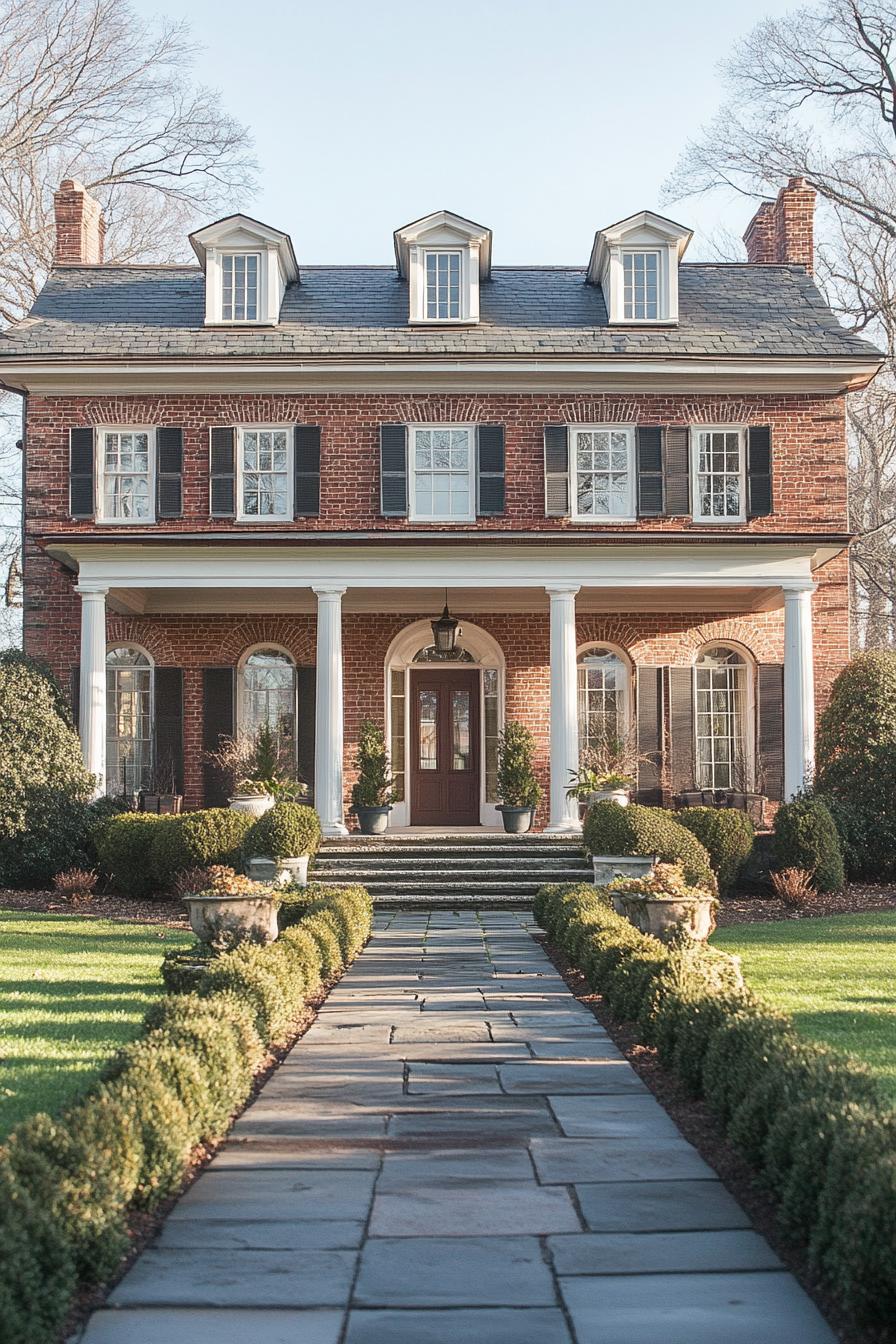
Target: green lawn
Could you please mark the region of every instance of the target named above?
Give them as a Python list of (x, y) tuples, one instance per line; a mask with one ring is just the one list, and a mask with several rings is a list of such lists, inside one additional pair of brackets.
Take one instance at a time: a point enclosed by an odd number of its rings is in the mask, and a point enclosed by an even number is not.
[(885, 912), (738, 925), (719, 930), (713, 937), (714, 945), (742, 956), (744, 974), (748, 984), (769, 1001), (792, 1016), (799, 1030), (806, 1036), (852, 1053), (869, 1064), (896, 1102), (896, 912)]
[(76, 1098), (95, 1077), (103, 1062), (117, 1047), (137, 1035), (143, 1015), (163, 986), (158, 972), (163, 954), (170, 947), (190, 943), (189, 935), (157, 925), (143, 925), (62, 915), (0, 911), (0, 1141), (17, 1122), (38, 1110), (57, 1111)]

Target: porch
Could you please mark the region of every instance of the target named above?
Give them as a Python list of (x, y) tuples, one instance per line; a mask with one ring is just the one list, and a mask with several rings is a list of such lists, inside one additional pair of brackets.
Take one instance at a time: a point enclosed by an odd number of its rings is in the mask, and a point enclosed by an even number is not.
[[(183, 668), (183, 738), (188, 805), (202, 805), (200, 755), (207, 740), (208, 671), (232, 670), (221, 696), (236, 727), (239, 715), (238, 669), (246, 647), (300, 643), (308, 677), (305, 688), (313, 795), (327, 837), (346, 836), (346, 795), (358, 723), (365, 716), (384, 723), (400, 788), (392, 828), (455, 825), (496, 828), (499, 824), (493, 778), (496, 738), (506, 720), (521, 719), (535, 734), (548, 804), (538, 821), (547, 833), (574, 834), (580, 829), (577, 803), (566, 794), (579, 760), (580, 661), (589, 648), (617, 649), (629, 668), (627, 710), (642, 755), (638, 788), (653, 799), (698, 786), (693, 743), (696, 717), (693, 668), (701, 647), (723, 644), (743, 653), (750, 704), (745, 709), (746, 765), (756, 774), (760, 744), (781, 762), (780, 794), (791, 797), (811, 776), (814, 748), (812, 595), (818, 567), (838, 553), (807, 540), (629, 544), (592, 539), (564, 544), (449, 542), (339, 544), (289, 540), (222, 544), (210, 537), (200, 546), (157, 539), (140, 545), (118, 537), (55, 543), (49, 550), (76, 572), (81, 603), (80, 728), (86, 764), (101, 782), (106, 774), (107, 650), (113, 643), (157, 644), (156, 663)], [(449, 756), (452, 704), (459, 716), (466, 794), (441, 813), (421, 803), (427, 757), (439, 759), (438, 733)], [(461, 621), (460, 658), (443, 664), (426, 660), (432, 629), (447, 594), (451, 611)], [(198, 630), (204, 633), (201, 650), (181, 653)], [(778, 718), (762, 708), (777, 696)]]

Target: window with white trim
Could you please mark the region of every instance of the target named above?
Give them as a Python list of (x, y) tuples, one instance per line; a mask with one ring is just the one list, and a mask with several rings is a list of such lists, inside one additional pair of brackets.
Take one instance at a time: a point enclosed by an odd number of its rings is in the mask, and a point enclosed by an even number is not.
[(440, 321), (460, 320), (463, 312), (462, 295), (462, 256), (460, 250), (424, 250), (424, 313), (427, 320)]
[(573, 488), (573, 518), (582, 521), (634, 518), (634, 431), (632, 427), (571, 426), (570, 430)]
[(623, 281), (623, 313), (625, 320), (638, 321), (658, 320), (660, 316), (660, 297), (661, 259), (659, 251), (643, 251), (627, 250), (622, 253)]
[(725, 646), (716, 646), (704, 650), (698, 658), (695, 667), (695, 719), (697, 788), (711, 790), (746, 789), (749, 766), (746, 745), (750, 687), (750, 667), (740, 652)]
[(152, 522), (154, 518), (154, 431), (150, 428), (115, 428), (99, 430), (98, 435), (98, 464), (100, 520), (106, 522)]
[(223, 253), (221, 257), (222, 321), (253, 322), (258, 321), (259, 305), (259, 291), (260, 255), (256, 253)]
[(595, 750), (612, 742), (623, 742), (627, 738), (629, 727), (629, 668), (623, 659), (613, 650), (604, 646), (597, 646), (586, 650), (579, 655), (577, 668), (579, 741), (581, 751)]
[(132, 795), (152, 788), (153, 762), (153, 665), (147, 654), (135, 647), (119, 647), (108, 650), (106, 658), (107, 699), (106, 704), (106, 792), (111, 796)]
[(238, 517), (240, 521), (284, 520), (292, 517), (293, 474), (292, 469), (293, 430), (287, 427), (246, 426), (238, 429)]
[(693, 484), (694, 520), (701, 522), (745, 522), (744, 433), (743, 429), (721, 428), (693, 430), (693, 445), (694, 479)]
[(414, 520), (453, 522), (473, 521), (475, 517), (474, 479), (473, 475), (475, 451), (473, 426), (412, 426), (410, 459), (412, 480), (410, 517)]
[(295, 757), (297, 690), (296, 665), (290, 654), (276, 647), (263, 647), (252, 651), (245, 657), (240, 667), (238, 694), (240, 734), (255, 741), (262, 727), (270, 730), (278, 753), (284, 760), (291, 761)]

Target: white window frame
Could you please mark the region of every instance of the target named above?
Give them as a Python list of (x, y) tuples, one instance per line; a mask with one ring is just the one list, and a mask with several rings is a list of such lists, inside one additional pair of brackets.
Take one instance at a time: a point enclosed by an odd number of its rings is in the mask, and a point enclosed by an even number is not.
[[(408, 427), (408, 521), (425, 523), (465, 525), (476, 521), (476, 458), (477, 454), (476, 427), (473, 423), (412, 423)], [(422, 431), (465, 431), (469, 438), (468, 485), (469, 511), (466, 515), (444, 515), (422, 514), (417, 511), (416, 434)]]
[[(699, 782), (699, 754), (698, 743), (700, 739), (698, 713), (697, 676), (701, 658), (722, 651), (728, 651), (737, 655), (744, 670), (744, 685), (742, 723), (742, 762), (743, 786), (739, 785), (736, 780), (729, 786), (719, 786), (726, 790), (751, 792), (755, 784), (755, 709), (756, 681), (754, 660), (746, 650), (735, 642), (720, 640), (715, 640), (701, 646), (696, 653), (692, 670), (693, 736), (695, 785), (698, 789), (702, 787)], [(736, 759), (731, 765), (736, 772)]]
[[(108, 694), (108, 675), (109, 671), (108, 658), (111, 653), (126, 650), (142, 655), (147, 661), (149, 674), (149, 739), (139, 739), (148, 742), (149, 759), (148, 770), (151, 785), (156, 767), (155, 752), (155, 662), (149, 651), (142, 646), (131, 641), (118, 641), (107, 644), (104, 671), (106, 677), (107, 697), (106, 723), (104, 729), (107, 752), (109, 739), (108, 728), (110, 702)], [(142, 790), (135, 788), (131, 793), (136, 794)], [(109, 778), (107, 774), (106, 784), (108, 793)]]
[[(589, 525), (604, 526), (636, 522), (636, 472), (635, 427), (629, 424), (576, 424), (567, 425), (569, 483), (570, 499), (570, 516), (572, 521)], [(578, 432), (624, 432), (627, 439), (628, 463), (628, 489), (627, 498), (628, 508), (624, 514), (611, 514), (601, 515), (579, 513), (578, 506), (577, 436)]]
[[(464, 252), (469, 250), (457, 247), (443, 246), (435, 246), (422, 249), (422, 290), (423, 318), (427, 323), (448, 324), (462, 322), (465, 308), (465, 279)], [(430, 315), (428, 309), (428, 265), (430, 257), (456, 257), (458, 262), (458, 315)], [(435, 301), (438, 305), (438, 293)]]
[(579, 678), (579, 669), (584, 666), (584, 661), (591, 654), (598, 650), (604, 650), (617, 659), (623, 671), (623, 683), (620, 689), (622, 705), (618, 735), (624, 740), (631, 733), (633, 726), (633, 705), (634, 669), (630, 658), (625, 651), (609, 641), (593, 640), (577, 649), (576, 658), (577, 710), (579, 746), (580, 752), (586, 750), (587, 744), (583, 731), (583, 720), (578, 711), (580, 691)]
[[(265, 525), (290, 521), (294, 519), (294, 497), (295, 477), (294, 444), (294, 425), (272, 424), (245, 424), (236, 426), (235, 458), (236, 476), (236, 522)], [(245, 513), (243, 503), (244, 498), (243, 437), (244, 432), (256, 433), (267, 432), (285, 432), (287, 437), (287, 497), (286, 512), (281, 515), (269, 514), (262, 515)]]
[[(610, 247), (606, 264), (606, 286), (609, 290), (609, 321), (614, 325), (651, 327), (649, 326), (677, 324), (678, 318), (678, 257), (676, 247), (658, 240), (655, 244), (647, 241), (623, 245), (615, 244)], [(625, 317), (625, 290), (624, 259), (625, 255), (637, 255), (646, 253), (656, 254), (658, 261), (657, 317), (652, 318)]]
[[(156, 427), (144, 425), (101, 425), (96, 428), (94, 449), (95, 459), (95, 483), (94, 500), (96, 521), (105, 525), (130, 527), (150, 525), (156, 523), (156, 478), (157, 466), (156, 443)], [(145, 518), (126, 518), (106, 515), (105, 493), (106, 473), (105, 466), (106, 434), (145, 433), (148, 437), (148, 487), (150, 512)]]
[[(219, 253), (220, 279), (220, 304), (219, 315), (221, 322), (227, 325), (257, 325), (266, 308), (263, 298), (265, 280), (266, 260), (264, 252), (256, 249), (227, 249)], [(256, 261), (256, 313), (254, 317), (224, 317), (224, 264), (226, 259), (234, 260), (240, 257), (245, 258), (254, 257)]]
[[(696, 523), (721, 527), (743, 524), (747, 521), (746, 507), (747, 501), (746, 458), (746, 446), (747, 436), (746, 427), (741, 425), (723, 424), (692, 426), (690, 430), (690, 479), (692, 507), (692, 520)], [(738, 437), (739, 465), (738, 477), (740, 502), (740, 509), (737, 515), (722, 516), (702, 515), (699, 511), (700, 492), (699, 487), (699, 469), (700, 435), (713, 433), (736, 433)]]
[(253, 655), (269, 651), (279, 654), (288, 659), (293, 671), (293, 694), (292, 698), (293, 726), (292, 744), (293, 748), (294, 765), (297, 765), (298, 757), (299, 715), (298, 690), (298, 663), (294, 654), (283, 646), (271, 641), (264, 641), (253, 645), (245, 650), (238, 661), (236, 683), (236, 714), (237, 736), (242, 737), (246, 732), (246, 722), (245, 718), (247, 691), (245, 680), (246, 668)]
[[(479, 319), (479, 248), (471, 245), (434, 242), (430, 245), (416, 244), (409, 249), (409, 291), (411, 324), (431, 326), (450, 326), (476, 323)], [(427, 316), (426, 258), (430, 253), (443, 254), (448, 253), (457, 254), (460, 258), (460, 315), (454, 318), (438, 317), (432, 318)]]
[[(206, 325), (232, 327), (245, 327), (272, 326), (277, 324), (284, 287), (281, 276), (278, 284), (278, 264), (276, 248), (259, 243), (259, 245), (217, 248), (213, 247), (206, 248)], [(251, 256), (258, 257), (257, 316), (253, 319), (223, 318), (223, 257)]]
[[(632, 324), (644, 323), (648, 324), (661, 321), (665, 306), (664, 285), (664, 248), (645, 246), (622, 247), (620, 255), (620, 266), (622, 277), (622, 289), (621, 300), (623, 321)], [(657, 286), (655, 315), (638, 316), (626, 314), (625, 277), (625, 259), (639, 257), (656, 257), (656, 276)]]

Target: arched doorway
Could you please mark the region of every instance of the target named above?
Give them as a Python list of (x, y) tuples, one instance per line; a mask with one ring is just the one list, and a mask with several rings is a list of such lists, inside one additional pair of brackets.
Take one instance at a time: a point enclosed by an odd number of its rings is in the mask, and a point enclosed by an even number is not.
[(447, 662), (433, 658), (431, 622), (423, 619), (403, 629), (391, 644), (385, 659), (385, 722), (397, 795), (390, 818), (390, 827), (425, 826), (498, 825), (496, 774), (498, 736), (504, 724), (505, 662), (500, 646), (488, 632), (465, 621), (458, 643), (458, 656)]

